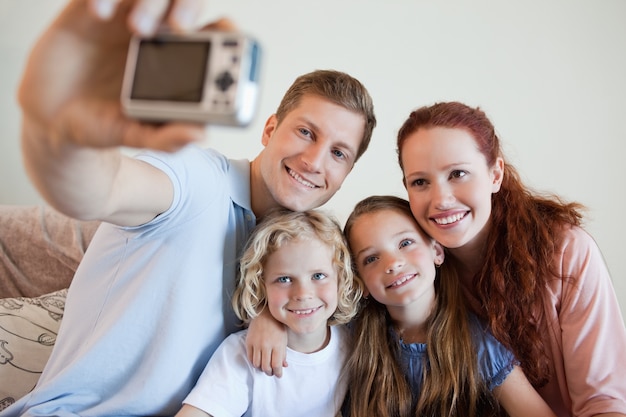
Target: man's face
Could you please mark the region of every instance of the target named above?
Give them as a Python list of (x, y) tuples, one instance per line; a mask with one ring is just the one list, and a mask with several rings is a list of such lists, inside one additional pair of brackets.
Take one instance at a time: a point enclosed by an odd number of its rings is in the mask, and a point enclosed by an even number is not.
[(264, 128), (262, 142), (265, 148), (253, 163), (252, 174), (252, 187), (253, 209), (262, 211), (278, 205), (297, 211), (302, 211), (321, 206), (335, 194), (353, 167), (364, 132), (365, 117), (332, 102), (315, 95), (309, 95), (302, 98), (298, 106), (288, 113), (279, 125), (275, 115), (269, 118)]

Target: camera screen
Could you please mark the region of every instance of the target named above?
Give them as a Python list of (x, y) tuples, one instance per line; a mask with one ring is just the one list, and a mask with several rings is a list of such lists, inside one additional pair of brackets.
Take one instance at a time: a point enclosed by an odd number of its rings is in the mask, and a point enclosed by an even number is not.
[(202, 100), (205, 76), (208, 67), (207, 63), (211, 45), (209, 42), (178, 41), (142, 40), (139, 49), (131, 95), (132, 99), (186, 102), (198, 102)]

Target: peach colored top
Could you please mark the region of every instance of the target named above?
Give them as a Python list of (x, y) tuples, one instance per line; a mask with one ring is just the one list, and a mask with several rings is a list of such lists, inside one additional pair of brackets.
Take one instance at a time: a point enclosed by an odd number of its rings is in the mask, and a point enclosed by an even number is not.
[[(556, 271), (563, 278), (555, 278), (549, 281), (544, 301), (545, 314), (549, 324), (544, 333), (544, 342), (551, 357), (551, 381), (538, 391), (559, 417), (587, 417), (602, 413), (614, 412), (626, 414), (626, 329), (609, 273), (601, 253), (595, 241), (586, 231), (578, 227), (565, 227), (562, 232), (561, 243), (554, 260)], [(470, 305), (478, 301), (470, 296)]]

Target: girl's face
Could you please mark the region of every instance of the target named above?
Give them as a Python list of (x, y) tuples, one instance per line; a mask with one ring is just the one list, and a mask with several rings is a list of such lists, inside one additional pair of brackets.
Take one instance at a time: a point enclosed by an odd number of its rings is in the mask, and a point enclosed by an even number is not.
[(327, 322), (337, 309), (338, 299), (338, 278), (333, 263), (333, 250), (329, 246), (317, 239), (307, 239), (288, 242), (268, 257), (264, 267), (264, 281), (266, 288), (269, 311), (276, 320), (286, 325), (292, 334), (308, 337), (308, 341), (319, 337), (324, 342), (327, 334)]
[(384, 209), (378, 211), (361, 215), (354, 222), (349, 236), (350, 244), (359, 275), (364, 281), (368, 294), (389, 308), (400, 307), (404, 308), (416, 302), (429, 304), (434, 298), (435, 263), (442, 264), (444, 256), (442, 247), (422, 234), (413, 218), (396, 210)]
[(426, 129), (422, 128), (408, 136), (402, 147), (402, 160), (405, 180), (412, 212), (416, 220), (426, 232), (445, 247), (454, 249), (470, 244), (480, 246), (487, 233), (487, 224), (491, 214), (491, 195), (499, 191), (502, 180), (504, 165), (500, 157), (492, 167), (487, 166), (485, 157), (479, 150), (473, 136), (466, 129), (435, 127)]

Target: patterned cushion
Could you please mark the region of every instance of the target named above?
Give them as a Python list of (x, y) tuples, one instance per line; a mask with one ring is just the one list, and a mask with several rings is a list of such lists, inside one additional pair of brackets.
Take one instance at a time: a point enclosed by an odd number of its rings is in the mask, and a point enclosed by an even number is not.
[(64, 311), (67, 290), (63, 289), (35, 298), (10, 298), (0, 299), (0, 410), (2, 410), (30, 391), (35, 386), (52, 350)]

